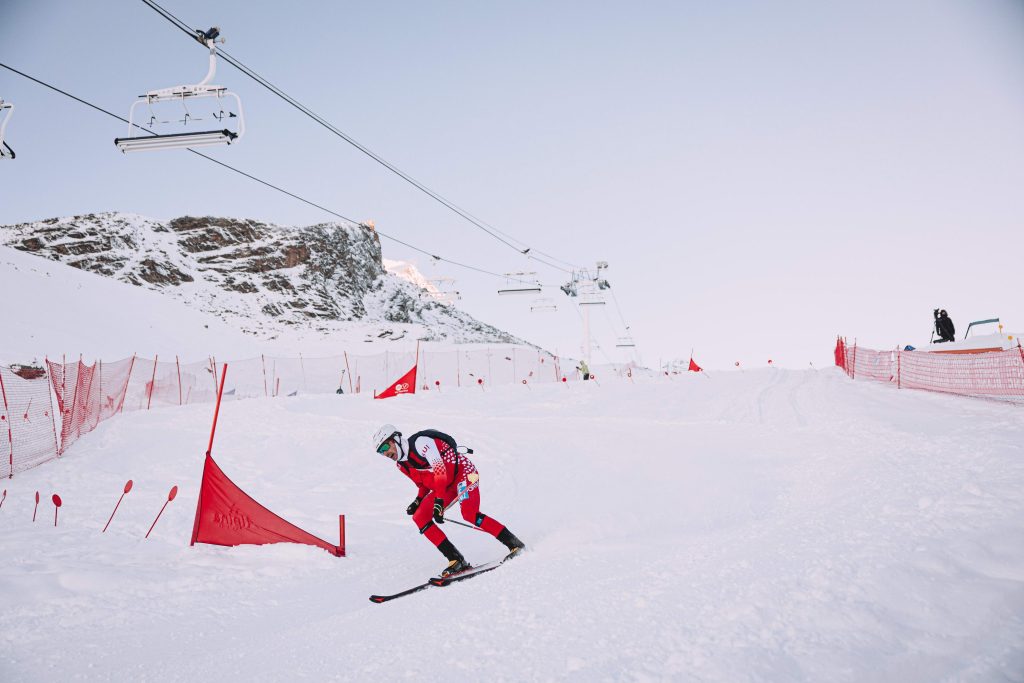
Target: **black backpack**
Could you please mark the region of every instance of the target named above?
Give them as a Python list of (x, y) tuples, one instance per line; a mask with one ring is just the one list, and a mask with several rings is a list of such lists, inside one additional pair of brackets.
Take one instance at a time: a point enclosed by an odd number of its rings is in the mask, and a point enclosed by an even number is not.
[(416, 450), (415, 443), (419, 437), (438, 439), (452, 448), (453, 452), (458, 452), (458, 447), (454, 438), (447, 434), (435, 429), (425, 429), (411, 435), (408, 440), (410, 453), (409, 454), (409, 461), (416, 469), (422, 469), (427, 466), (427, 462)]

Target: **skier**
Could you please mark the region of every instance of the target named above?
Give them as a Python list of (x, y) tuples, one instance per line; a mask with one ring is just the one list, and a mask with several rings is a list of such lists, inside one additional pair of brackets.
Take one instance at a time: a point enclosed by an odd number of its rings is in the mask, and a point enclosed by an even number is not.
[(582, 377), (584, 381), (589, 380), (590, 376), (589, 369), (585, 360), (580, 360), (579, 366), (577, 366), (577, 370), (582, 373)]
[(952, 320), (948, 316), (947, 310), (934, 309), (933, 314), (935, 321), (935, 328), (940, 337), (935, 343), (951, 342), (955, 341), (955, 328)]
[(523, 549), (525, 545), (500, 522), (480, 512), (479, 475), (474, 465), (466, 455), (457, 452), (457, 445), (452, 437), (439, 431), (430, 429), (418, 431), (403, 442), (402, 433), (393, 425), (385, 424), (378, 429), (373, 438), (374, 448), (378, 453), (395, 461), (398, 468), (417, 485), (417, 496), (406, 510), (422, 535), (432, 542), (450, 562), (440, 575), (444, 577), (472, 568), (438, 526), (444, 522), (443, 513), (458, 498), (463, 518), (478, 528), (490, 534), (507, 547), (511, 554)]

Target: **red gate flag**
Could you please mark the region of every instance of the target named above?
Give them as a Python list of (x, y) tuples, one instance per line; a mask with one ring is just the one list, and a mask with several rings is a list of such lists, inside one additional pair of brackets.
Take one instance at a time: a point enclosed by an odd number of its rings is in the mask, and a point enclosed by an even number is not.
[(689, 363), (688, 371), (701, 372), (702, 368), (697, 364), (695, 362), (691, 356)]
[(418, 363), (415, 366), (389, 387), (379, 394), (375, 394), (374, 398), (381, 399), (404, 394), (414, 394), (416, 390), (416, 378)]
[(344, 544), (335, 546), (301, 529), (273, 513), (254, 500), (227, 477), (208, 453), (205, 462), (191, 545), (197, 542), (217, 545), (232, 546), (247, 544), (259, 545), (283, 542), (290, 542), (318, 546), (339, 557), (345, 555)]

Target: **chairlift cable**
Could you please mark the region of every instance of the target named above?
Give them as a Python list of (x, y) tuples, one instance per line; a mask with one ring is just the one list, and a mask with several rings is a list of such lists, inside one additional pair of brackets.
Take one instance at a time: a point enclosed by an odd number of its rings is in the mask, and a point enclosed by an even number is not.
[[(386, 160), (311, 110), (222, 49), (218, 51), (224, 60), (316, 122), (404, 180), (478, 228), (517, 252), (557, 270), (571, 272), (566, 269), (531, 255), (529, 248), (518, 247), (501, 236), (497, 230), (490, 228), (484, 223)], [(141, 1), (188, 35), (195, 38), (197, 32), (153, 0)], [(522, 244), (520, 240), (509, 237)]]
[(612, 297), (616, 307), (619, 316), (628, 334), (630, 329), (622, 313), (621, 308), (617, 299), (614, 289), (611, 289)]
[[(357, 227), (363, 224), (273, 184), (207, 155), (192, 149), (186, 149), (191, 153), (250, 179), (339, 218)], [(0, 66), (16, 74), (120, 121), (127, 124), (128, 120), (99, 106), (85, 100), (55, 86), (38, 79), (1, 62)], [(470, 265), (439, 256), (375, 229), (378, 235), (415, 251), (447, 263), (501, 279), (507, 279), (506, 276)], [(142, 131), (153, 132), (138, 124), (131, 124)]]

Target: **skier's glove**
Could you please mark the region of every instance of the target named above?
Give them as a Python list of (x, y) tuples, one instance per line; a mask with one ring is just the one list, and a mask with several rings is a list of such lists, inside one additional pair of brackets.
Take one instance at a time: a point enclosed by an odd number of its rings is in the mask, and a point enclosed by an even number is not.
[(406, 508), (407, 515), (413, 515), (418, 508), (422, 501), (422, 497), (418, 497)]
[(443, 518), (444, 510), (443, 499), (439, 498), (435, 498), (433, 506), (433, 520), (436, 524), (440, 524), (444, 523), (444, 516)]

